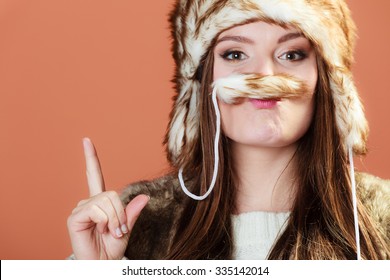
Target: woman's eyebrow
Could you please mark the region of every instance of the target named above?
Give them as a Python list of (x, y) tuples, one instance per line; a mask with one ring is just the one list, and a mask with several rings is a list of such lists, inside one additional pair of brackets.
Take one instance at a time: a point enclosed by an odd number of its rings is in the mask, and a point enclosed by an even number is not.
[(290, 33), (286, 34), (279, 38), (277, 43), (279, 44), (287, 41), (290, 40), (300, 37), (303, 37), (303, 34), (299, 32), (294, 32), (296, 33)]
[(217, 40), (216, 44), (217, 44), (224, 41), (233, 41), (241, 43), (254, 44), (254, 41), (246, 37), (242, 36), (225, 36)]

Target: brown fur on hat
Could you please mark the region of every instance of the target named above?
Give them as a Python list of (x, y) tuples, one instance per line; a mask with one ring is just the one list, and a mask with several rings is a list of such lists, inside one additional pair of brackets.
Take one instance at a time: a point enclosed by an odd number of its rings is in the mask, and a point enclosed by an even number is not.
[(351, 67), (353, 60), (353, 53), (355, 38), (355, 26), (346, 3), (342, 0), (245, 0), (177, 0), (170, 17), (173, 42), (173, 54), (176, 65), (176, 74), (175, 81), (177, 93), (166, 137), (168, 156), (171, 162), (175, 164), (182, 153), (189, 153), (199, 132), (199, 92), (200, 84), (196, 76), (202, 58), (208, 51), (216, 37), (222, 32), (234, 26), (260, 20), (284, 26), (288, 25), (298, 29), (312, 42), (317, 52), (327, 65), (329, 79), (335, 106), (337, 126), (346, 148), (352, 147), (355, 153), (363, 155), (366, 151), (366, 143), (368, 132), (368, 128), (361, 103), (352, 78)]

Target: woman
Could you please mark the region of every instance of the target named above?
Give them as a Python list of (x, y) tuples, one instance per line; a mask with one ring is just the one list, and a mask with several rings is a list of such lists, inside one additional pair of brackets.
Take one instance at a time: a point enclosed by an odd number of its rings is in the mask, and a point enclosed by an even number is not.
[(177, 94), (166, 137), (167, 153), (173, 169), (171, 174), (153, 181), (137, 183), (125, 189), (120, 198), (115, 192), (104, 192), (104, 186), (95, 150), (88, 139), (84, 140), (88, 179), (91, 197), (80, 203), (67, 220), (75, 258), (132, 259), (251, 259), (383, 259), (390, 258), (390, 238), (389, 183), (367, 174), (354, 174), (352, 155), (366, 154), (367, 126), (359, 99), (352, 80), (351, 69), (355, 29), (345, 1), (281, 1), (259, 0), (243, 1), (225, 0), (217, 1), (183, 0), (177, 2), (171, 16), (174, 58), (176, 63), (176, 84)]

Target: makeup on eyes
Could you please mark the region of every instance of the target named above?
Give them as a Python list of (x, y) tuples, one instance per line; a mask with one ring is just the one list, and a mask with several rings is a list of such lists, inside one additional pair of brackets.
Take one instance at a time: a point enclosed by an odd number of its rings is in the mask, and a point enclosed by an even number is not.
[[(300, 33), (287, 31), (286, 33), (268, 40), (263, 39), (258, 33), (254, 35), (243, 33), (227, 34), (219, 39), (216, 43), (214, 49), (215, 60), (221, 65), (225, 65), (227, 73), (230, 71), (239, 73), (256, 72), (273, 73), (273, 71), (282, 72), (300, 68), (306, 64), (307, 58), (312, 57), (312, 47), (310, 41)], [(262, 69), (266, 64), (269, 69)]]
[[(307, 51), (306, 51), (302, 49), (292, 49), (283, 53), (283, 54), (277, 57), (280, 59), (282, 59), (290, 61), (300, 61), (306, 58), (307, 58), (308, 55)], [(294, 56), (298, 56), (298, 58), (296, 57), (292, 57)]]
[[(225, 59), (226, 60), (232, 61), (237, 60), (242, 60), (246, 58), (247, 58), (247, 56), (244, 52), (237, 50), (229, 50), (225, 51), (220, 54), (221, 58)], [(232, 56), (230, 59), (229, 56)]]

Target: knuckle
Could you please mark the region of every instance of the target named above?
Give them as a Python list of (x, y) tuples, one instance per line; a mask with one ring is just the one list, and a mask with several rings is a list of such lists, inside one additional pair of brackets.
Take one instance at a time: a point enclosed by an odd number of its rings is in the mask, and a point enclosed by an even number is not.
[(107, 203), (111, 203), (111, 201), (109, 197), (105, 194), (106, 195), (102, 195), (100, 199), (101, 199), (101, 202), (106, 204)]
[(86, 211), (91, 214), (94, 213), (98, 213), (100, 209), (96, 204), (91, 203), (87, 205), (86, 204), (85, 211)]
[(109, 223), (115, 227), (115, 228), (118, 227), (119, 223), (117, 216), (115, 213), (110, 213), (109, 218)]
[(107, 191), (106, 194), (107, 192), (107, 196), (113, 199), (117, 197), (118, 196), (117, 192), (113, 191)]
[(124, 209), (120, 211), (119, 214), (119, 220), (123, 223), (125, 223), (127, 218), (126, 215), (126, 214)]
[(78, 220), (77, 221), (77, 216), (72, 213), (72, 214), (67, 217), (67, 227), (70, 228), (74, 225), (77, 224)]
[(85, 204), (87, 204), (85, 203), (89, 200), (82, 200), (78, 202), (77, 207), (79, 207)]
[(67, 223), (68, 227), (73, 223), (73, 219), (75, 217), (73, 215), (69, 215), (67, 219)]

